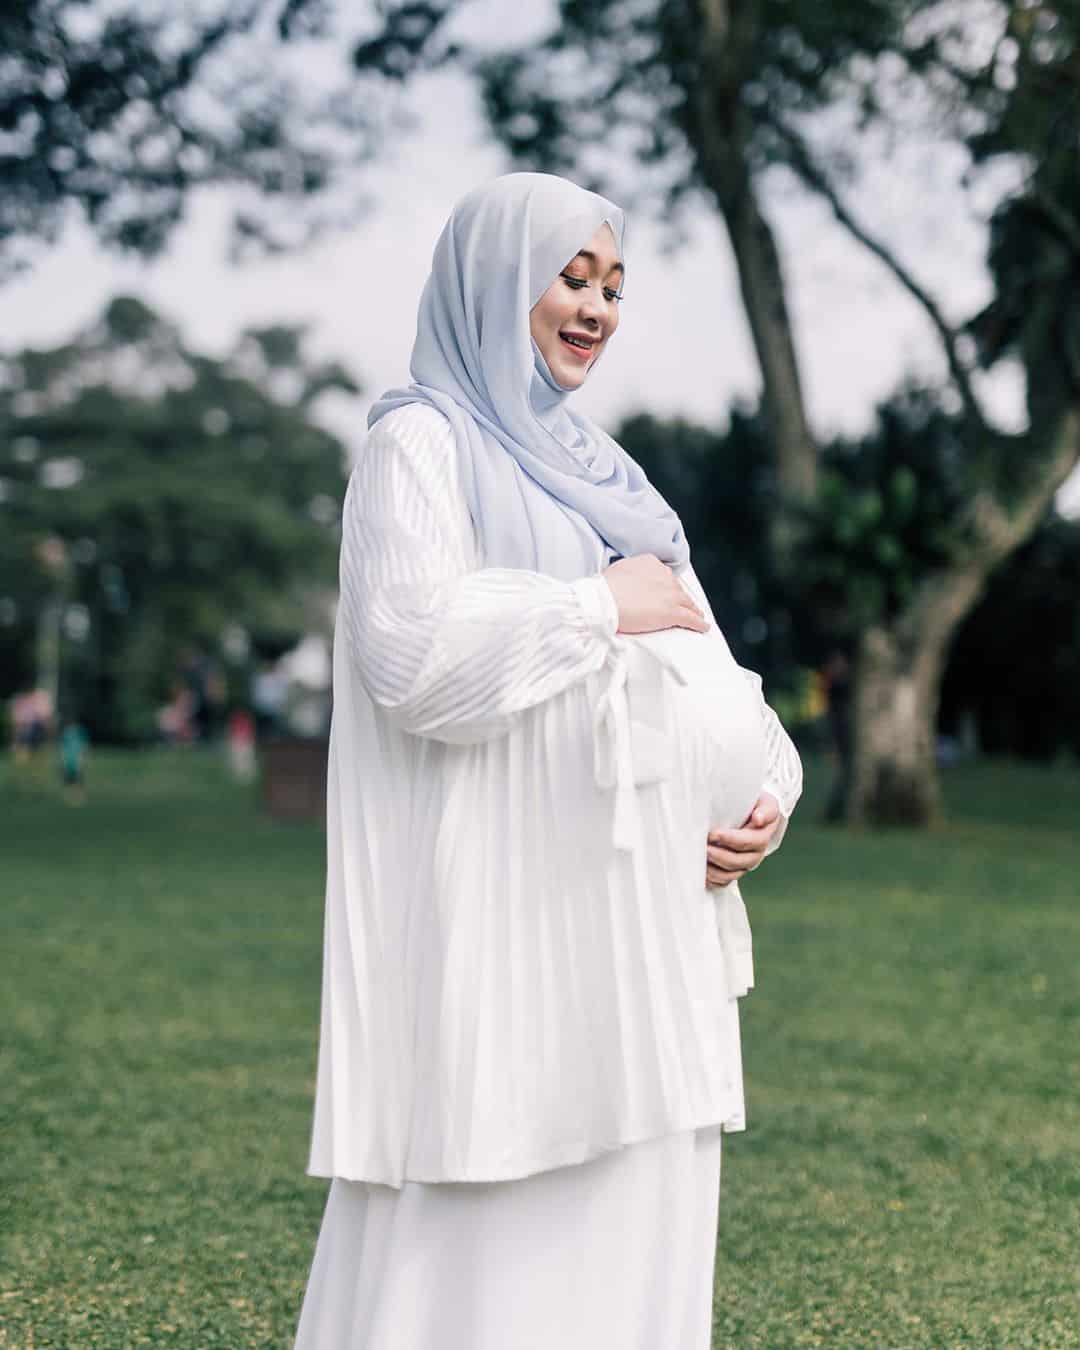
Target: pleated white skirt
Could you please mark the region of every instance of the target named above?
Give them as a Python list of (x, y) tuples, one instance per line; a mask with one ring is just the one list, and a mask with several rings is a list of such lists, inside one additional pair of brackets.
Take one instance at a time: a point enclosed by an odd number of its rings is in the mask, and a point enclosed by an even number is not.
[(715, 1125), (631, 1144), (582, 1163), (507, 1181), (459, 1183), (405, 1182), (401, 1188), (337, 1178), (332, 1180), (301, 1312), (294, 1350), (595, 1350), (709, 1350), (720, 1181), (721, 1127)]

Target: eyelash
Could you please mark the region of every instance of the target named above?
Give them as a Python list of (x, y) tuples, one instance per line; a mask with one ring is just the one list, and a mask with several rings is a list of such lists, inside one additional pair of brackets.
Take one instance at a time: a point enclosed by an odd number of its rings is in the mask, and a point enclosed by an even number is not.
[[(571, 288), (577, 290), (589, 284), (586, 280), (569, 276), (565, 274), (560, 274)], [(609, 301), (620, 302), (623, 298), (622, 294), (609, 288), (604, 288), (604, 292), (605, 296)]]

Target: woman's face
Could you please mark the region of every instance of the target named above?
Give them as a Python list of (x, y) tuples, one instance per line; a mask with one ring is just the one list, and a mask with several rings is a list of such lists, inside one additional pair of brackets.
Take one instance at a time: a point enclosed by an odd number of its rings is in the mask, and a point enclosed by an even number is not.
[(618, 258), (614, 236), (609, 225), (605, 222), (561, 272), (530, 312), (530, 331), (556, 382), (567, 390), (579, 387), (618, 325), (618, 309), (624, 269)]

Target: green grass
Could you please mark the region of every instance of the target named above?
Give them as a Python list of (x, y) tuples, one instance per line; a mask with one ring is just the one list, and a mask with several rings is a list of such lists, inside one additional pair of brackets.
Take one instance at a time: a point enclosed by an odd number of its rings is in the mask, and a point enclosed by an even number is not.
[[(1080, 1347), (1080, 1170), (1080, 985), (1080, 773), (997, 765), (952, 771), (947, 780), (954, 823), (933, 835), (849, 834), (817, 826), (818, 772), (783, 849), (744, 885), (754, 924), (758, 986), (743, 1004), (749, 1131), (725, 1137), (715, 1309), (715, 1346)], [(230, 787), (213, 754), (96, 754), (85, 807), (66, 807), (55, 786), (0, 767), (2, 918), (0, 1347), (289, 1346), (327, 1186), (305, 1176), (317, 1026), (324, 846), (319, 828), (270, 822), (258, 812), (253, 790)]]

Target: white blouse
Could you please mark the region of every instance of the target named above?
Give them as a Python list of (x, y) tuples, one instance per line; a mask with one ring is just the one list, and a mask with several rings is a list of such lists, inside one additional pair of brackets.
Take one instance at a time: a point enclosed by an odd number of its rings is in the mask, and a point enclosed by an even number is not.
[(618, 609), (601, 571), (613, 555), (597, 537), (595, 574), (569, 583), (538, 572), (485, 566), (459, 480), (455, 438), (439, 411), (415, 403), (386, 414), (373, 428), (350, 478), (344, 505), (328, 780), (327, 872), (321, 1026), (309, 1175), (381, 1182), (502, 1180), (579, 1162), (630, 1142), (719, 1122), (731, 1131), (745, 1128), (737, 1000), (753, 984), (749, 928), (737, 885), (705, 887), (708, 829), (742, 824), (762, 789), (774, 793), (784, 815), (772, 851), (802, 790), (800, 757), (761, 693), (760, 677), (736, 665), (689, 563), (677, 575), (711, 619), (707, 634), (677, 629), (631, 637), (617, 633)]

